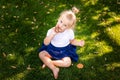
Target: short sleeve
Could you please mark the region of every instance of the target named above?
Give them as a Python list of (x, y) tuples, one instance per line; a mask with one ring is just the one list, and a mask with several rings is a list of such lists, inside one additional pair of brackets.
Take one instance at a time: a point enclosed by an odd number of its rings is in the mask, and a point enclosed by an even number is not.
[(51, 32), (52, 29), (50, 29), (47, 31), (47, 35), (45, 36), (49, 36)]
[(74, 34), (73, 30), (70, 30), (70, 34), (69, 32), (70, 36), (69, 38), (71, 39), (69, 40), (72, 40), (74, 39)]

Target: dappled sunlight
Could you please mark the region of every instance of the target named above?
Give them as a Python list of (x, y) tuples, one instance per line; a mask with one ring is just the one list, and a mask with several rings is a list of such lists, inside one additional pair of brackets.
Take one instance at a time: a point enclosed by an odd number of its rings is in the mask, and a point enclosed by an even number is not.
[(113, 18), (112, 22), (114, 19), (114, 22), (120, 22), (120, 14), (116, 14), (115, 12), (111, 12), (107, 13), (112, 17), (110, 18)]
[(107, 6), (103, 8), (102, 11), (108, 11), (109, 9), (109, 7)]
[[(57, 19), (59, 15), (63, 10), (70, 9), (74, 6), (81, 10), (79, 11), (81, 12), (76, 15), (77, 19), (77, 23), (75, 29), (75, 38), (80, 40), (84, 40), (86, 44), (82, 47), (77, 47), (77, 53), (79, 56), (79, 61), (75, 63), (73, 61), (73, 64), (75, 64), (68, 68), (64, 68), (60, 69), (62, 71), (60, 71), (58, 80), (68, 80), (66, 79), (73, 80), (92, 80), (96, 79), (100, 80), (104, 80), (108, 79), (113, 80), (118, 80), (120, 79), (119, 75), (120, 69), (120, 48), (119, 50), (120, 44), (120, 17), (118, 3), (116, 0), (74, 0), (70, 1), (58, 0), (46, 1), (48, 0), (29, 0), (31, 1), (25, 0), (18, 0), (12, 1), (0, 0), (0, 54), (0, 72), (0, 79), (5, 80), (31, 80), (29, 79), (36, 80), (42, 80), (42, 79), (46, 80), (51, 79), (49, 80), (54, 80), (52, 73), (50, 74), (51, 71), (47, 68), (43, 69), (41, 68), (42, 62), (39, 58), (38, 55), (38, 50), (43, 40), (46, 35), (47, 30), (56, 25)], [(80, 63), (84, 65), (83, 69), (80, 65), (76, 64)]]
[(100, 16), (100, 15), (101, 14), (92, 16), (93, 21), (94, 20), (98, 20)]
[[(87, 31), (89, 27), (88, 26), (87, 24), (80, 24), (76, 26), (74, 32), (75, 32), (75, 36), (77, 39), (84, 39), (84, 40), (87, 40), (92, 37), (90, 36), (91, 34), (89, 34), (89, 31)], [(89, 35), (88, 35), (89, 34)]]
[(100, 23), (97, 25), (101, 26), (105, 26), (104, 27), (110, 26), (114, 23), (116, 22), (120, 22), (120, 17), (119, 19), (120, 15), (118, 15), (114, 12), (110, 11), (109, 7), (105, 7), (101, 10), (97, 10), (96, 12), (98, 15), (91, 17), (95, 20), (99, 19), (98, 20), (101, 18)]
[(11, 32), (11, 33), (7, 35), (10, 37), (12, 37), (16, 35), (16, 33), (15, 32)]
[(19, 73), (14, 76), (15, 77), (19, 78), (17, 79), (22, 79), (24, 76), (25, 78), (25, 76), (24, 72), (28, 72), (26, 71)]
[(27, 47), (25, 50), (26, 53), (31, 53), (29, 52), (35, 51), (36, 48), (34, 47)]
[(25, 62), (23, 57), (22, 56), (18, 56), (17, 59), (17, 66), (21, 65), (25, 65)]
[[(20, 55), (17, 54), (19, 53), (11, 53), (6, 55), (6, 60), (10, 62), (14, 62), (14, 64), (11, 64), (11, 67), (15, 68), (15, 67), (20, 65), (24, 65), (24, 58)], [(14, 65), (15, 65), (15, 66), (14, 67)]]
[(75, 32), (80, 31), (81, 31), (81, 28), (82, 27), (78, 26), (74, 28), (78, 30)]
[(5, 9), (7, 7), (4, 5), (2, 5), (2, 9)]
[(94, 39), (98, 36), (99, 36), (100, 33), (98, 32), (94, 32), (91, 34), (91, 38)]
[(28, 70), (25, 70), (19, 73), (16, 73), (16, 74), (5, 79), (8, 80), (20, 80), (24, 78), (29, 72)]
[(37, 25), (35, 26), (34, 27), (33, 25), (32, 30), (35, 30), (39, 28), (39, 26)]
[(47, 14), (51, 14), (49, 13), (54, 12), (54, 8), (50, 8), (47, 12)]
[(99, 52), (98, 56), (103, 56), (105, 54), (109, 53), (113, 51), (112, 47), (107, 44), (107, 42), (103, 41), (99, 42), (97, 44), (99, 48), (98, 49), (98, 54)]
[(6, 58), (7, 58), (8, 61), (15, 61), (17, 59), (17, 55), (16, 57), (15, 53), (12, 53), (8, 54)]
[(114, 18), (109, 18), (105, 20), (103, 18), (103, 21), (97, 25), (102, 26), (106, 26), (104, 27), (108, 26), (111, 26), (112, 23), (116, 21), (115, 20)]
[(32, 25), (36, 23), (33, 21), (27, 20), (23, 22), (26, 24)]
[(62, 4), (57, 7), (61, 8), (67, 6), (65, 5), (67, 4)]
[(89, 44), (88, 48), (86, 49), (84, 48), (77, 51), (81, 53), (87, 52), (89, 53), (84, 53), (88, 55), (85, 55), (81, 57), (80, 56), (80, 60), (86, 60), (90, 61), (88, 60), (93, 59), (97, 57), (101, 57), (105, 55), (106, 54), (108, 54), (112, 52), (113, 51), (112, 47), (108, 45), (105, 41), (100, 41), (102, 42), (97, 42)]
[(90, 53), (86, 56), (80, 57), (80, 60), (85, 61), (92, 59), (93, 59), (99, 55)]
[(105, 64), (106, 68), (106, 70), (110, 71), (111, 69), (112, 71), (116, 68), (120, 68), (120, 63), (119, 62), (117, 63), (118, 62), (114, 62), (110, 64)]
[(120, 24), (113, 27), (110, 27), (106, 28), (107, 33), (113, 41), (114, 42), (116, 42), (120, 47)]
[(99, 1), (97, 0), (81, 0), (86, 3), (85, 4), (84, 6), (86, 7), (90, 5), (94, 5)]

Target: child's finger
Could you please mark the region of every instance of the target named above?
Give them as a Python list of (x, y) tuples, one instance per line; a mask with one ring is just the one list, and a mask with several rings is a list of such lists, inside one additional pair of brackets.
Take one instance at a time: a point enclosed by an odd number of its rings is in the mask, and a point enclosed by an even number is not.
[(85, 43), (84, 40), (81, 40), (80, 42), (80, 46), (84, 46)]

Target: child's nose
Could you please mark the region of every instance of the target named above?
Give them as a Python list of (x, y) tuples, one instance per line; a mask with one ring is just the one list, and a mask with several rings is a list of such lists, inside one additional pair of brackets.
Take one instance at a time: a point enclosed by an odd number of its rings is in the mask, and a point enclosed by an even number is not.
[(58, 29), (61, 30), (62, 30), (62, 25), (58, 25)]

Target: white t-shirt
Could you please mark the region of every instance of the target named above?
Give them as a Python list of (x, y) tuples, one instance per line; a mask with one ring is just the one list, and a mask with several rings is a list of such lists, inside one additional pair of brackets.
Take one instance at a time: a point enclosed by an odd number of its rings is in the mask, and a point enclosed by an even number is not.
[[(64, 47), (68, 45), (69, 43), (70, 45), (70, 40), (74, 39), (74, 33), (72, 29), (68, 29), (64, 31), (64, 32), (56, 34), (52, 40), (51, 39), (51, 44), (56, 47)], [(47, 36), (49, 36), (50, 32), (51, 34), (52, 29), (49, 29), (47, 33)]]

